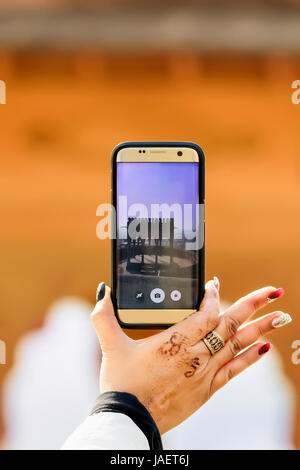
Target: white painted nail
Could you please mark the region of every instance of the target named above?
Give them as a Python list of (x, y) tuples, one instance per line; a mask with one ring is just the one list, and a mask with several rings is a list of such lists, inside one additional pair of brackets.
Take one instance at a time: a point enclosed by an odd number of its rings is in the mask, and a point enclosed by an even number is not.
[(279, 328), (286, 325), (291, 322), (292, 322), (292, 319), (290, 315), (286, 313), (282, 313), (281, 315), (273, 320), (272, 325), (275, 328)]

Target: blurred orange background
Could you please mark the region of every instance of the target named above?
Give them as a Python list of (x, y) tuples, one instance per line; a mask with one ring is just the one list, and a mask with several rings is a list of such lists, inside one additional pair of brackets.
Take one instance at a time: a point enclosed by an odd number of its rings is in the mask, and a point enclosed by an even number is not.
[[(96, 207), (110, 198), (110, 156), (112, 148), (120, 142), (130, 140), (191, 140), (203, 147), (206, 157), (206, 277), (219, 276), (221, 283), (221, 296), (230, 302), (253, 289), (266, 285), (286, 288), (286, 296), (275, 306), (293, 315), (293, 325), (269, 336), (282, 356), (286, 373), (298, 391), (300, 386), (300, 367), (291, 363), (292, 342), (300, 337), (300, 320), (298, 309), (300, 246), (299, 167), (300, 145), (300, 106), (291, 102), (291, 83), (300, 77), (300, 55), (286, 51), (243, 52), (199, 50), (178, 45), (168, 49), (127, 50), (123, 48), (111, 50), (96, 46), (54, 47), (47, 45), (20, 48), (0, 45), (0, 79), (7, 83), (7, 105), (0, 105), (1, 133), (1, 243), (2, 249), (0, 338), (7, 343), (7, 365), (0, 366), (0, 385), (11, 366), (15, 345), (25, 332), (41, 325), (48, 304), (60, 296), (74, 295), (94, 301), (97, 284), (101, 281), (110, 282), (110, 242), (96, 239)], [(294, 446), (300, 447), (300, 411), (295, 419)]]

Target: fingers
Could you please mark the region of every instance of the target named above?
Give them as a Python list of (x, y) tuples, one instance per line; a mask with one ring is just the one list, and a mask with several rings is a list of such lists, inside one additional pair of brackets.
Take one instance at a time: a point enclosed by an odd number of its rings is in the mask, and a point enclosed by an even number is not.
[(283, 289), (277, 289), (273, 287), (266, 287), (251, 293), (237, 301), (222, 314), (220, 319), (220, 323), (216, 331), (220, 334), (222, 338), (226, 341), (235, 334), (239, 327), (258, 310), (277, 298), (278, 298), (284, 294)]
[(213, 356), (212, 361), (219, 367), (231, 360), (236, 355), (249, 346), (274, 329), (287, 324), (292, 321), (291, 317), (283, 312), (277, 311), (264, 316), (247, 324), (238, 330), (236, 334), (231, 337), (227, 342), (224, 347)]
[(206, 284), (204, 297), (201, 303), (199, 311), (193, 314), (184, 320), (167, 330), (168, 331), (175, 328), (179, 333), (187, 337), (190, 345), (196, 344), (199, 341), (209, 332), (216, 328), (219, 322), (219, 314), (220, 308), (219, 301), (218, 282), (210, 280)]
[(95, 329), (100, 342), (101, 347), (103, 351), (108, 351), (112, 349), (116, 346), (118, 342), (125, 339), (126, 337), (121, 328), (115, 316), (113, 306), (111, 301), (110, 292), (110, 288), (107, 286), (105, 286), (105, 294), (102, 300), (98, 301), (91, 315), (92, 322)]
[(266, 353), (271, 349), (272, 345), (269, 343), (257, 343), (235, 358), (230, 361), (221, 368), (218, 371), (214, 377), (211, 386), (210, 395), (214, 394), (218, 390), (231, 380), (232, 378), (236, 376), (243, 371), (256, 362)]

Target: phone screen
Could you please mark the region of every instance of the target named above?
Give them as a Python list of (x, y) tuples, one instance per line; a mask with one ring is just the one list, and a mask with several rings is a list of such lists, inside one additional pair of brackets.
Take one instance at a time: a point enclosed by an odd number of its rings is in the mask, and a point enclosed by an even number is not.
[(197, 307), (199, 300), (199, 259), (202, 243), (196, 243), (199, 232), (199, 164), (195, 162), (117, 162), (117, 177), (117, 238), (116, 251), (117, 273), (117, 306), (121, 309), (192, 309)]

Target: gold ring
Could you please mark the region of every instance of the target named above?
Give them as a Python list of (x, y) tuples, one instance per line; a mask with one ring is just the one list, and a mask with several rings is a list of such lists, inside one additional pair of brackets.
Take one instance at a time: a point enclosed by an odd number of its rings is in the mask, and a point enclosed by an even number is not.
[(213, 331), (212, 331), (206, 335), (203, 339), (204, 344), (206, 345), (212, 356), (222, 348), (224, 347), (225, 343), (223, 339), (217, 332)]

